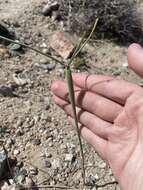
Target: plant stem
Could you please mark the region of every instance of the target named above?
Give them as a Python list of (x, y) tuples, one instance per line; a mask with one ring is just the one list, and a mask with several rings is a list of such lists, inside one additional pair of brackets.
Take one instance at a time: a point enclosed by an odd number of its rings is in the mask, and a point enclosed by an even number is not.
[(4, 37), (0, 35), (0, 39), (10, 42), (16, 44), (18, 44), (24, 47), (32, 50), (36, 52), (49, 58), (61, 64), (64, 64), (62, 63), (64, 62), (60, 61), (52, 56), (48, 54), (44, 53), (41, 51), (37, 49), (25, 44), (11, 39)]
[(81, 159), (82, 163), (82, 173), (83, 181), (83, 185), (86, 185), (86, 177), (85, 166), (85, 162), (83, 148), (82, 141), (80, 135), (80, 130), (78, 124), (78, 120), (76, 110), (75, 96), (74, 89), (72, 74), (71, 68), (70, 67), (73, 61), (80, 52), (88, 42), (89, 41), (91, 37), (94, 32), (98, 22), (98, 20), (97, 18), (91, 32), (86, 40), (84, 42), (85, 33), (83, 36), (79, 44), (75, 50), (72, 57), (71, 58), (67, 66), (66, 71), (66, 78), (68, 86), (69, 95), (70, 101), (72, 108), (73, 112), (73, 116), (75, 123), (75, 125), (76, 129), (79, 142), (80, 150)]

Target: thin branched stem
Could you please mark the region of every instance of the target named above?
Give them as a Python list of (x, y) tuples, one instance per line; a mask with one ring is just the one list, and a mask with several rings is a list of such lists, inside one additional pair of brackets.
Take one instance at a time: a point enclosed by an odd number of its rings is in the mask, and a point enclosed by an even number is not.
[(37, 49), (25, 44), (11, 39), (4, 37), (0, 35), (0, 39), (7, 41), (12, 43), (21, 45), (21, 46), (32, 50), (36, 52), (49, 58), (61, 64), (63, 64), (63, 62), (55, 58), (49, 54), (48, 53), (44, 53), (41, 51)]

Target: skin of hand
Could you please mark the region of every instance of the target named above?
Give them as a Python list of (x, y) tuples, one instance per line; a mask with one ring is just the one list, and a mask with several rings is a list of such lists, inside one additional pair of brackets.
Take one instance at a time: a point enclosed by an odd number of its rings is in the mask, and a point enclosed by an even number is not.
[[(121, 80), (112, 77), (99, 75), (73, 74), (73, 78), (75, 87), (76, 104), (81, 134), (85, 140), (95, 148), (101, 156), (104, 159), (108, 162), (114, 174), (123, 190), (143, 190), (143, 90), (140, 86)], [(66, 83), (63, 81), (55, 81), (52, 86), (53, 98), (56, 104), (64, 110), (68, 116), (68, 120), (72, 125), (74, 123), (71, 106), (68, 100), (68, 89)], [(129, 67), (142, 77), (143, 77), (143, 49), (137, 44), (132, 44), (128, 50), (128, 61)]]

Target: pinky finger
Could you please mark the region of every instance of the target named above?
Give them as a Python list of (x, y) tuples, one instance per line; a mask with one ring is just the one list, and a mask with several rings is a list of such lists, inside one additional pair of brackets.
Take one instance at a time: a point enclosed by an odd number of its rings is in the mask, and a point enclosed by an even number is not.
[[(84, 126), (79, 123), (80, 131), (82, 136), (86, 141), (87, 143), (91, 144), (103, 159), (106, 159), (107, 158), (106, 154), (107, 142), (105, 139), (103, 139), (94, 133)], [(68, 116), (68, 120), (71, 125), (74, 126), (74, 119), (72, 117)]]

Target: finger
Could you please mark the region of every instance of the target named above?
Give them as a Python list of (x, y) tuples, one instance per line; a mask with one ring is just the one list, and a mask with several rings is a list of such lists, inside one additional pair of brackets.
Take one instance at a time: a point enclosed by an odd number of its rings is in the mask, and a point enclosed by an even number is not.
[(136, 90), (142, 89), (140, 87), (134, 84), (121, 80), (111, 77), (107, 76), (97, 75), (76, 74), (75, 75), (74, 73), (73, 78), (75, 85), (81, 88), (85, 88), (90, 90), (103, 96), (120, 104), (124, 104), (127, 98)]
[[(97, 94), (87, 91), (79, 91), (75, 92), (75, 101), (77, 106), (99, 117), (104, 120), (109, 122), (113, 122), (114, 120), (122, 109), (122, 106), (112, 101)], [(62, 81), (58, 81), (60, 82), (56, 82), (53, 86), (52, 89), (55, 95), (59, 97), (68, 101), (67, 94), (67, 88), (66, 84)]]
[[(86, 111), (79, 109), (81, 108), (76, 108), (78, 120), (81, 124), (85, 126), (95, 134), (105, 139), (107, 139), (109, 134), (111, 131), (111, 126), (112, 124), (103, 120), (96, 116)], [(72, 108), (70, 104), (64, 100), (56, 96), (52, 97), (54, 98), (55, 103), (63, 109), (67, 114), (68, 115), (73, 118), (73, 113)]]
[[(106, 155), (107, 141), (101, 138), (97, 135), (92, 132), (87, 128), (84, 126), (80, 124), (79, 123), (80, 131), (82, 136), (87, 142), (87, 143), (91, 144), (100, 155), (103, 159), (106, 159)], [(70, 116), (68, 119), (72, 126), (73, 125), (74, 127), (74, 121)]]
[(135, 72), (142, 77), (143, 77), (143, 49), (139, 44), (135, 44), (135, 43), (131, 45), (128, 49), (128, 59), (129, 67)]

